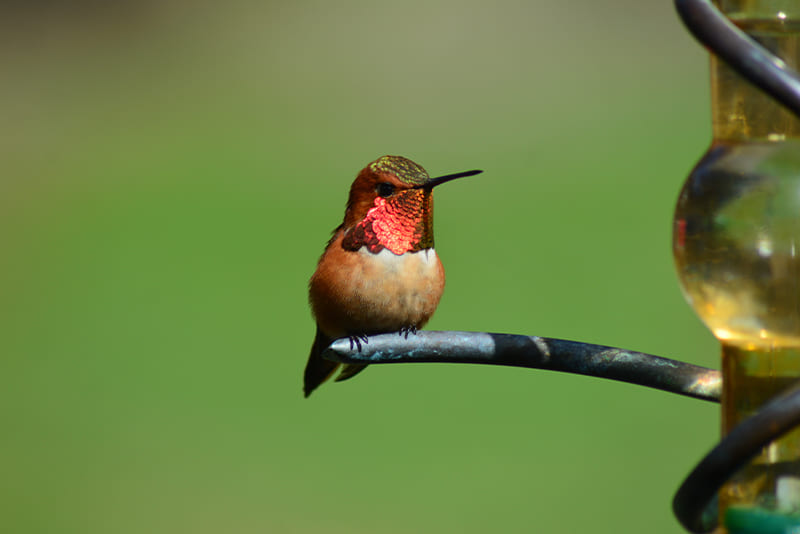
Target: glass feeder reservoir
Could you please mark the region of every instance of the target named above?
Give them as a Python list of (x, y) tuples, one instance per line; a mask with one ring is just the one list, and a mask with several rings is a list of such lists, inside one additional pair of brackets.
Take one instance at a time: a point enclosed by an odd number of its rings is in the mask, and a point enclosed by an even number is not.
[[(682, 289), (688, 302), (721, 343), (723, 380), (722, 433), (727, 434), (735, 425), (800, 378), (800, 119), (743, 79), (715, 56), (711, 60), (713, 142), (710, 148), (691, 173), (680, 194), (674, 219), (673, 250)], [(731, 516), (744, 510), (770, 514), (796, 515), (800, 526), (800, 428), (769, 444), (720, 491), (722, 514), (728, 513), (728, 527), (732, 532)], [(800, 1), (735, 0), (716, 2), (723, 13), (769, 51), (796, 69), (800, 60)]]

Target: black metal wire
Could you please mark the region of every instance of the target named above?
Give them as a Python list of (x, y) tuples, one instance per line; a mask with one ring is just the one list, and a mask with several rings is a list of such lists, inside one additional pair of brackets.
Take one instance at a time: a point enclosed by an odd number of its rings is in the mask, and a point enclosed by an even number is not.
[[(335, 340), (322, 355), (326, 358), (342, 363), (358, 364), (415, 363), (429, 362), (501, 365), (566, 372), (626, 382), (713, 402), (719, 402), (721, 391), (721, 376), (719, 371), (653, 355), (611, 347), (543, 337), (477, 332), (439, 331), (421, 331), (406, 337), (395, 333), (372, 336), (358, 348), (347, 338)], [(673, 501), (673, 509), (680, 522), (691, 532), (709, 532), (717, 525), (716, 493), (728, 478), (760, 451), (762, 447), (800, 423), (800, 384), (768, 404), (757, 414), (741, 423), (708, 455), (703, 459), (682, 484)]]
[(737, 471), (742, 467), (768, 443), (784, 434), (800, 423), (800, 384), (797, 384), (762, 407), (755, 415), (748, 418), (734, 428), (695, 468), (685, 480), (674, 497), (673, 508), (675, 514), (687, 530), (698, 533), (712, 531), (718, 523), (715, 497), (720, 487)]
[(396, 333), (371, 336), (361, 349), (354, 348), (347, 338), (334, 341), (324, 354), (326, 358), (345, 363), (364, 364), (425, 362), (490, 364), (552, 370), (611, 379), (663, 390), (704, 400), (718, 402), (720, 397), (721, 379), (718, 371), (652, 355), (610, 347), (542, 337), (478, 332), (436, 331), (421, 331), (404, 339)]
[(675, 0), (675, 6), (684, 23), (694, 36), (713, 53), (722, 59), (742, 76), (781, 103), (800, 117), (800, 77), (797, 72), (786, 65), (784, 61), (776, 57), (756, 42), (723, 15), (707, 0)]

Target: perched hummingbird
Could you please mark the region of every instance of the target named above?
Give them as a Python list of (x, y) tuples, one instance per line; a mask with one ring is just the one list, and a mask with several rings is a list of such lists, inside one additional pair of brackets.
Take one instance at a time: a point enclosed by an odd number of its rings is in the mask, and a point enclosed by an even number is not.
[[(334, 339), (347, 336), (360, 350), (361, 342), (366, 343), (368, 335), (398, 331), (406, 335), (425, 325), (434, 312), (443, 292), (445, 277), (443, 267), (434, 249), (433, 228), (433, 188), (448, 181), (482, 172), (477, 170), (443, 176), (431, 179), (423, 167), (401, 156), (383, 156), (362, 169), (351, 186), (343, 223), (336, 228), (310, 280), (309, 298), (317, 329), (304, 376), (304, 392), (306, 397), (334, 373), (339, 364), (322, 358), (321, 354)], [(351, 378), (367, 366), (347, 364), (335, 381)]]

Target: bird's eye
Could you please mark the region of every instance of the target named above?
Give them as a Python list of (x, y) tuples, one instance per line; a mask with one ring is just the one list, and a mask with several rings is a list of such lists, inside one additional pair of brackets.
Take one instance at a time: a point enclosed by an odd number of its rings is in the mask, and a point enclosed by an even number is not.
[(378, 184), (376, 190), (379, 196), (385, 198), (391, 196), (395, 190), (395, 186), (390, 183), (384, 182)]

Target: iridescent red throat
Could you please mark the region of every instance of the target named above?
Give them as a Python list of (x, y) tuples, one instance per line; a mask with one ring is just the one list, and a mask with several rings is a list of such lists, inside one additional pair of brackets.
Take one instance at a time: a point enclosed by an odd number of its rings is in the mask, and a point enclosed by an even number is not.
[(357, 250), (363, 246), (370, 252), (377, 253), (385, 248), (397, 255), (421, 250), (433, 247), (433, 220), (432, 191), (424, 189), (413, 189), (389, 198), (376, 197), (372, 208), (366, 213), (365, 217), (352, 228), (347, 229), (341, 246), (347, 250)]

